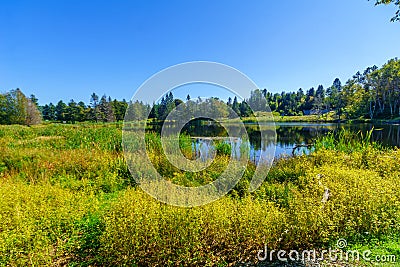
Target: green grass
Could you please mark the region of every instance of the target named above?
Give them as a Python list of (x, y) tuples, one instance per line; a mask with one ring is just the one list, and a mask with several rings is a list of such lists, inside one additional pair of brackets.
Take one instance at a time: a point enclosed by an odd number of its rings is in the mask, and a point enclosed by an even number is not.
[[(308, 249), (332, 246), (340, 238), (346, 238), (352, 247), (370, 249), (374, 252), (399, 255), (400, 213), (400, 168), (400, 150), (383, 148), (371, 143), (370, 136), (353, 135), (346, 132), (327, 136), (317, 141), (315, 149), (311, 154), (277, 161), (259, 189), (251, 194), (246, 191), (254, 169), (253, 165), (248, 166), (242, 179), (228, 195), (210, 204), (194, 208), (182, 208), (165, 205), (153, 199), (140, 189), (129, 172), (122, 152), (120, 124), (92, 124), (72, 125), (51, 124), (30, 127), (18, 126), (0, 126), (0, 266), (225, 266), (241, 261), (256, 261), (257, 252), (266, 245), (272, 249)], [(217, 159), (206, 171), (190, 174), (185, 173), (167, 164), (157, 134), (150, 134), (146, 137), (152, 163), (174, 183), (195, 186), (211, 182), (226, 168), (230, 147), (219, 145)], [(139, 153), (134, 162), (134, 177), (149, 175)], [(189, 137), (182, 136), (180, 150), (190, 159)], [(330, 199), (325, 203), (321, 202), (325, 188), (330, 189)], [(132, 140), (132, 146), (139, 145)]]

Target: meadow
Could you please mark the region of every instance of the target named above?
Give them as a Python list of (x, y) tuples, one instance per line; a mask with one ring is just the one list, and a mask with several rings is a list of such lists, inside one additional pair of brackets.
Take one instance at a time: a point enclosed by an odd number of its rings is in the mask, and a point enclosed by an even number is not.
[[(140, 168), (141, 162), (137, 157), (138, 169), (131, 176), (122, 151), (122, 124), (92, 124), (88, 123), (74, 125), (52, 124), (32, 126), (0, 126), (0, 266), (231, 266), (240, 262), (257, 262), (257, 252), (267, 246), (272, 249), (321, 249), (334, 246), (339, 238), (344, 238), (352, 248), (368, 247), (375, 253), (395, 254), (400, 261), (400, 150), (386, 148), (370, 142), (369, 137), (342, 132), (338, 135), (329, 134), (317, 141), (312, 154), (280, 159), (275, 163), (261, 187), (252, 194), (247, 189), (255, 166), (249, 164), (243, 177), (231, 192), (219, 200), (204, 206), (192, 208), (173, 207), (154, 200), (137, 186), (135, 176), (148, 175)], [(161, 148), (156, 134), (150, 133), (148, 139), (152, 163), (174, 183), (195, 186), (207, 183), (216, 178), (229, 160), (225, 147), (220, 146), (216, 161), (206, 171), (193, 175), (188, 175), (167, 165), (159, 152)], [(190, 158), (189, 137), (182, 137), (182, 152)], [(330, 191), (329, 199), (321, 202), (326, 188)]]

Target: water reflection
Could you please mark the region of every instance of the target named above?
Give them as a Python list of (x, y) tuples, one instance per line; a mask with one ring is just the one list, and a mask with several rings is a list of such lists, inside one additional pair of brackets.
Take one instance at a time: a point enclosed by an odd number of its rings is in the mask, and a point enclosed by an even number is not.
[[(240, 137), (244, 133), (240, 132), (240, 127), (235, 127), (235, 124), (229, 125), (229, 131), (235, 135), (235, 138), (229, 138), (225, 129), (217, 123), (211, 121), (206, 123), (202, 122), (196, 122), (185, 126), (181, 131), (193, 137), (193, 142), (192, 146), (193, 152), (201, 158), (205, 160), (211, 155), (215, 148), (213, 137), (230, 145), (233, 150), (232, 155), (236, 157), (241, 157), (241, 148), (246, 145), (249, 147), (250, 161), (257, 162), (262, 152), (271, 149), (276, 145), (275, 157), (278, 158), (287, 155), (291, 155), (294, 147), (298, 146), (301, 148), (295, 150), (295, 154), (308, 153), (306, 145), (311, 144), (318, 138), (330, 132), (334, 132), (344, 128), (350, 131), (366, 133), (374, 128), (371, 139), (374, 141), (379, 142), (385, 146), (394, 147), (400, 147), (400, 125), (378, 124), (356, 124), (320, 123), (275, 123), (275, 128), (273, 124), (265, 123), (259, 125), (250, 123), (245, 124), (246, 129), (249, 137), (249, 144), (243, 144)], [(161, 132), (161, 125), (150, 125), (148, 130)], [(261, 139), (260, 130), (261, 126), (266, 136)], [(273, 131), (275, 130), (277, 139), (275, 144)], [(172, 123), (164, 127), (175, 127)], [(265, 140), (262, 144), (261, 140)]]

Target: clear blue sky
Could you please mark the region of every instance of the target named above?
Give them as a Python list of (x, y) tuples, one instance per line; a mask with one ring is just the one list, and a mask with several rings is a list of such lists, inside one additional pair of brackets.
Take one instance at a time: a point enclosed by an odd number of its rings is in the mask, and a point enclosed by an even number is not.
[(88, 103), (91, 93), (106, 94), (118, 99), (130, 99), (134, 92), (147, 78), (164, 68), (182, 62), (198, 60), (214, 61), (227, 64), (245, 73), (260, 87), (274, 92), (296, 90), (300, 87), (305, 89), (322, 84), (327, 87), (337, 76), (344, 82), (357, 71), (374, 64), (381, 66), (389, 59), (400, 55), (400, 23), (391, 23), (390, 19), (395, 13), (395, 6), (374, 6), (374, 2), (365, 0), (303, 1), (234, 1), (230, 0), (206, 1), (80, 1), (72, 0), (30, 1), (10, 0), (1, 2), (0, 15), (0, 92), (19, 87), (28, 95), (34, 93), (39, 99), (40, 104), (62, 100), (67, 102), (71, 99)]

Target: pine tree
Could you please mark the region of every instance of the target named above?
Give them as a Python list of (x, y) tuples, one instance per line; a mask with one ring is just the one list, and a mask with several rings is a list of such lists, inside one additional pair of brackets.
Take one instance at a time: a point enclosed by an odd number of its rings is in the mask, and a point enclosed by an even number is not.
[(47, 104), (42, 107), (42, 115), (44, 120), (47, 120), (52, 121), (56, 120), (55, 106), (51, 103), (49, 104)]
[(101, 117), (99, 113), (99, 107), (98, 109), (99, 100), (99, 96), (94, 93), (92, 93), (90, 101), (91, 108), (89, 114), (89, 120), (95, 121), (98, 122)]
[(66, 121), (66, 115), (65, 117), (67, 110), (67, 106), (61, 99), (57, 104), (55, 108), (55, 113), (57, 122), (58, 121)]
[(234, 111), (240, 116), (241, 113), (239, 109), (239, 104), (236, 96), (235, 95), (232, 106), (233, 111)]

